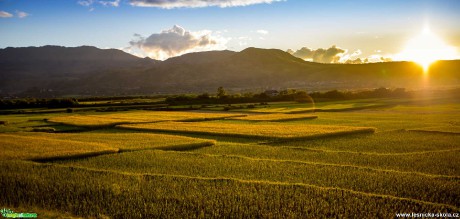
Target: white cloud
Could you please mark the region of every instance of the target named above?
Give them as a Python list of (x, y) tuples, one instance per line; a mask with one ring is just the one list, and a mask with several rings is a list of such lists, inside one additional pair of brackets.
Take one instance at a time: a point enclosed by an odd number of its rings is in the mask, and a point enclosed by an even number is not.
[(99, 3), (105, 6), (109, 6), (118, 7), (120, 2), (120, 0), (116, 0), (112, 1), (99, 1)]
[[(107, 0), (101, 1), (103, 0), (98, 1), (94, 0), (81, 0), (77, 1), (77, 3), (83, 6), (88, 7), (93, 6), (94, 3), (96, 3), (100, 4), (104, 6), (109, 6), (118, 7), (120, 3), (121, 0), (105, 1)], [(90, 11), (92, 11), (91, 9)]]
[[(359, 48), (351, 53), (349, 53), (347, 49), (343, 49), (335, 46), (325, 49), (321, 48), (317, 49), (311, 49), (304, 47), (296, 51), (289, 49), (286, 51), (294, 56), (295, 56), (303, 59), (307, 61), (311, 61), (325, 63), (336, 63), (359, 64), (368, 63), (385, 62), (389, 62), (394, 60), (393, 55), (389, 54), (384, 55), (378, 54), (374, 54), (367, 56), (362, 56), (362, 52)], [(380, 50), (377, 51), (381, 52)]]
[(392, 55), (387, 55), (383, 56), (378, 54), (375, 54), (371, 55), (367, 58), (369, 63), (378, 62), (390, 62), (394, 60), (394, 59)]
[(358, 49), (359, 50), (357, 50), (350, 54), (347, 52), (343, 53), (340, 57), (339, 63), (340, 62), (348, 62), (350, 60), (358, 60), (356, 59), (362, 60), (358, 58), (362, 53), (362, 51)]
[(139, 35), (140, 34), (135, 34), (136, 39), (131, 41), (130, 44), (132, 49), (139, 49), (151, 58), (161, 60), (191, 52), (207, 51), (212, 50), (221, 50), (226, 48), (227, 39), (217, 35), (213, 35), (213, 31), (205, 30), (193, 32), (189, 31), (175, 24), (171, 29), (162, 31), (161, 33), (155, 33), (146, 38)]
[(21, 11), (16, 11), (17, 17), (21, 18), (25, 18), (25, 17), (29, 16), (29, 14), (25, 12)]
[(359, 64), (370, 63), (385, 62), (389, 62), (393, 61), (393, 59), (391, 55), (388, 55), (384, 56), (376, 54), (373, 54), (365, 58), (357, 58), (354, 56), (350, 56), (350, 58), (345, 60), (346, 59), (343, 59), (343, 63), (352, 64)]
[(14, 16), (12, 14), (5, 11), (0, 11), (0, 18), (9, 18)]
[(257, 30), (256, 32), (260, 34), (265, 35), (269, 34), (270, 33), (266, 30)]
[(232, 7), (245, 6), (257, 4), (269, 4), (273, 2), (286, 1), (284, 0), (130, 0), (131, 5), (135, 6), (144, 7), (154, 7), (167, 9), (178, 8), (190, 8), (213, 7), (222, 7), (220, 8)]
[(304, 47), (294, 52), (293, 50), (288, 50), (292, 55), (305, 60), (310, 60), (315, 62), (326, 63), (336, 63), (340, 62), (342, 55), (346, 53), (347, 51), (334, 45), (329, 48), (325, 49), (321, 48), (315, 49), (317, 50)]
[(94, 2), (94, 0), (79, 0), (77, 3), (83, 6), (87, 6), (85, 7), (91, 6)]

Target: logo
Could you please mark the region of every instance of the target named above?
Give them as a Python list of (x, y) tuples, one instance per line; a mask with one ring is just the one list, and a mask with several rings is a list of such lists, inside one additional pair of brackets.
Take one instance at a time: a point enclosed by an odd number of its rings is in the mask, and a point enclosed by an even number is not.
[(37, 213), (16, 213), (10, 209), (8, 209), (4, 208), (0, 210), (1, 215), (5, 218), (37, 218)]

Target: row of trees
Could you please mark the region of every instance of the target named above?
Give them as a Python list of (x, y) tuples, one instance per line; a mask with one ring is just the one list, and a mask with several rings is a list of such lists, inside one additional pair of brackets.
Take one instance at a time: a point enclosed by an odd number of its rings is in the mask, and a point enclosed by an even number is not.
[(40, 99), (29, 98), (25, 99), (3, 100), (0, 99), (0, 109), (7, 109), (28, 108), (42, 108), (40, 107), (47, 108), (61, 108), (74, 107), (79, 105), (78, 101), (74, 98), (46, 99)]
[[(307, 93), (306, 91), (293, 89), (288, 89), (280, 91), (275, 91), (256, 93), (247, 92), (242, 94), (238, 93), (234, 94), (229, 94), (223, 87), (219, 87), (215, 95), (205, 93), (198, 95), (184, 95), (170, 96), (165, 99), (165, 103), (173, 105), (192, 104), (223, 104), (269, 102), (286, 101), (309, 102), (313, 101), (342, 100), (352, 99), (375, 98), (400, 97), (408, 97), (408, 92), (401, 88), (395, 89), (380, 88), (372, 90), (358, 91), (360, 92), (342, 91), (334, 90), (326, 92), (315, 92)], [(35, 108), (47, 107), (48, 108), (67, 108), (81, 106), (76, 98), (46, 99), (39, 99), (27, 98), (29, 99), (0, 100), (0, 109)], [(122, 97), (110, 97), (112, 98), (103, 97), (112, 100), (117, 99), (122, 100)], [(99, 100), (104, 99), (95, 97), (94, 100)]]
[(335, 90), (324, 92), (315, 92), (307, 93), (306, 91), (293, 89), (288, 89), (277, 92), (274, 96), (272, 92), (251, 93), (251, 92), (240, 94), (241, 93), (232, 94), (228, 94), (223, 87), (219, 87), (215, 95), (210, 95), (209, 93), (205, 93), (198, 95), (189, 94), (185, 95), (171, 96), (166, 98), (166, 103), (173, 104), (224, 104), (243, 103), (266, 102), (286, 101), (309, 102), (313, 99), (316, 103), (317, 101), (338, 100), (358, 99), (371, 98), (408, 97), (408, 94), (405, 89), (401, 88), (394, 89), (380, 88), (371, 90), (357, 91), (353, 92), (349, 91), (341, 91)]

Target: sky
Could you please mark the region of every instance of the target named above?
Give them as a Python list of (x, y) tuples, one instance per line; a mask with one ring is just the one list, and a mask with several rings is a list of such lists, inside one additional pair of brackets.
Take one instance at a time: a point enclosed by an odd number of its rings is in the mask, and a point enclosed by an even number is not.
[(460, 49), (460, 0), (387, 0), (383, 1), (363, 0), (178, 0), (0, 0), (0, 48), (54, 45), (71, 47), (87, 45), (104, 49), (109, 48), (121, 49), (141, 57), (147, 56), (161, 60), (191, 52), (228, 49), (234, 51), (240, 51), (248, 47), (281, 49), (306, 60), (322, 62), (348, 62), (359, 59), (368, 61), (391, 60), (399, 55), (410, 41), (428, 28), (444, 45), (457, 54)]

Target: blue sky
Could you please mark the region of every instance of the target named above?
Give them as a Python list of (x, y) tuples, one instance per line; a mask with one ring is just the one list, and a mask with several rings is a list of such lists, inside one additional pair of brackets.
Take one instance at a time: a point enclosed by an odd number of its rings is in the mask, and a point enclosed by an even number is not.
[[(303, 47), (307, 47), (313, 50), (320, 48), (326, 49), (334, 45), (344, 50), (350, 56), (354, 53), (354, 57), (367, 57), (379, 54), (383, 56), (398, 53), (410, 38), (420, 33), (426, 25), (449, 45), (460, 48), (460, 0), (398, 0), (376, 1), (350, 0), (288, 0), (284, 1), (268, 0), (215, 0), (215, 5), (207, 5), (201, 0), (162, 0), (76, 0), (0, 0), (0, 48), (51, 45), (71, 46), (90, 45), (102, 48), (119, 48), (141, 56), (148, 55), (155, 58), (165, 58), (189, 52), (216, 49), (226, 49), (238, 51), (248, 47), (291, 49), (295, 51)], [(224, 7), (230, 4), (237, 5), (243, 3), (249, 4), (244, 6)], [(183, 29), (172, 29), (176, 25)], [(181, 37), (174, 35), (188, 33)]]

